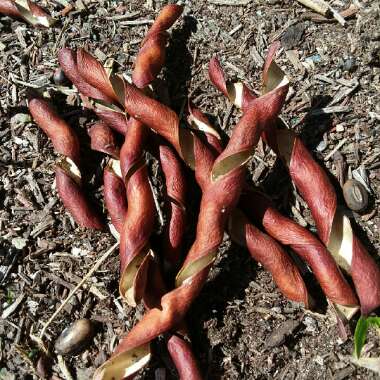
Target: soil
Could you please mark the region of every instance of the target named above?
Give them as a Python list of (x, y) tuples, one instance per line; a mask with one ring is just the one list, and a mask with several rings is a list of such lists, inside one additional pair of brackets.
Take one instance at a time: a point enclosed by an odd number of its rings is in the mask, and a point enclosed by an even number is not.
[[(0, 203), (0, 313), (15, 304), (15, 310), (0, 320), (0, 379), (19, 379), (38, 378), (40, 350), (30, 334), (38, 334), (46, 321), (95, 262), (114, 242), (112, 235), (79, 228), (65, 211), (54, 187), (54, 164), (56, 157), (52, 145), (29, 117), (26, 100), (30, 92), (38, 91), (50, 98), (61, 114), (80, 135), (85, 163), (85, 182), (90, 197), (102, 205), (102, 171), (106, 157), (90, 150), (86, 127), (95, 119), (93, 114), (81, 108), (79, 96), (68, 85), (56, 86), (51, 78), (57, 65), (57, 50), (63, 46), (84, 47), (99, 59), (114, 58), (120, 71), (130, 73), (136, 53), (150, 23), (123, 25), (126, 20), (153, 20), (165, 1), (107, 1), (79, 0), (72, 3), (73, 9), (63, 17), (61, 1), (39, 1), (60, 21), (53, 27), (45, 31), (0, 15)], [(342, 26), (336, 22), (317, 22), (316, 17), (296, 1), (263, 0), (237, 1), (231, 6), (220, 5), (223, 1), (187, 1), (183, 18), (173, 28), (162, 78), (166, 80), (172, 107), (180, 113), (189, 97), (205, 112), (226, 137), (240, 115), (209, 83), (206, 66), (212, 56), (218, 55), (229, 75), (243, 80), (253, 88), (259, 91), (261, 67), (270, 42), (280, 37), (283, 49), (277, 61), (290, 77), (292, 90), (282, 114), (289, 127), (300, 133), (306, 144), (335, 181), (337, 192), (341, 194), (338, 178), (359, 168), (370, 189), (370, 205), (364, 214), (351, 213), (359, 234), (370, 253), (379, 261), (380, 193), (379, 101), (380, 79), (379, 4), (374, 1), (352, 1), (359, 10)], [(353, 348), (352, 333), (344, 343), (339, 336), (334, 315), (321, 295), (309, 270), (304, 266), (304, 274), (320, 300), (316, 310), (309, 311), (285, 299), (276, 288), (269, 274), (249, 256), (246, 250), (235, 245), (226, 237), (208, 280), (188, 315), (194, 350), (206, 379), (380, 379), (374, 372), (353, 365), (350, 360)], [(134, 309), (122, 304), (118, 294), (118, 257), (115, 252), (90, 279), (91, 284), (78, 292), (48, 328), (46, 341), (52, 345), (65, 326), (80, 318), (89, 318), (97, 322), (97, 332), (88, 349), (78, 355), (63, 358), (73, 379), (89, 379), (94, 371), (112, 352), (120, 336), (131, 328), (144, 313), (142, 305)], [(251, 179), (271, 196), (283, 212), (315, 231), (310, 212), (289, 181), (287, 174), (268, 149), (259, 149), (249, 166)], [(154, 356), (148, 367), (138, 376), (142, 379), (178, 378), (160, 339), (154, 345)], [(56, 377), (69, 379), (53, 356), (52, 370)], [(376, 352), (379, 340), (372, 333), (368, 339), (367, 351)], [(188, 191), (193, 194), (192, 216), (196, 216), (199, 192), (195, 187)], [(347, 9), (350, 2), (337, 0), (329, 3), (338, 10)], [(320, 110), (332, 104), (339, 107), (330, 114)], [(136, 14), (122, 21), (112, 17), (128, 13)], [(194, 225), (189, 228), (187, 240), (191, 242), (194, 232)], [(340, 142), (337, 155), (329, 155)], [(158, 176), (152, 163), (150, 174)], [(353, 333), (356, 320), (349, 325)], [(342, 158), (346, 164), (342, 171)]]

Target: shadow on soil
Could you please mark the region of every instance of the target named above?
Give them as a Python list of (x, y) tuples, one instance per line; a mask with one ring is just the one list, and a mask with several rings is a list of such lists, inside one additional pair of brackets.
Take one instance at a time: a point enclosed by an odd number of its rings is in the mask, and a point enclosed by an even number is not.
[[(234, 246), (223, 251), (222, 257), (214, 272), (213, 278), (206, 283), (200, 295), (195, 301), (189, 313), (187, 319), (194, 350), (202, 370), (209, 367), (209, 353), (211, 352), (209, 338), (205, 335), (203, 324), (211, 318), (218, 318), (218, 323), (222, 324), (228, 302), (237, 299), (242, 299), (245, 295), (244, 291), (255, 276), (255, 265), (245, 250)], [(182, 27), (174, 30), (167, 51), (167, 67), (163, 74), (168, 86), (171, 106), (178, 114), (186, 106), (191, 78), (192, 56), (187, 47), (188, 39), (197, 28), (195, 18), (185, 17)], [(189, 191), (191, 195), (189, 209), (193, 215), (189, 215), (189, 220), (196, 221), (199, 208), (201, 193), (197, 185), (191, 184)], [(187, 231), (184, 252), (188, 251), (195, 237), (196, 222), (189, 226)], [(213, 365), (217, 368), (222, 368), (222, 360), (224, 355), (216, 347), (213, 351)], [(166, 363), (170, 361), (163, 343), (159, 341), (156, 348), (160, 353), (160, 358)], [(241, 268), (247, 268), (242, 274)], [(191, 178), (194, 173), (187, 173)], [(175, 377), (175, 370), (170, 374)]]
[[(233, 246), (222, 253), (221, 259), (214, 270), (214, 277), (206, 283), (200, 295), (195, 301), (187, 317), (195, 353), (201, 353), (198, 358), (203, 369), (210, 368), (211, 361), (212, 379), (222, 375), (214, 372), (223, 368), (222, 361), (224, 356), (217, 346), (211, 349), (209, 337), (204, 333), (204, 322), (216, 318), (218, 326), (222, 326), (226, 308), (230, 301), (244, 298), (246, 289), (250, 281), (255, 278), (255, 266), (247, 253), (243, 249)], [(196, 21), (190, 17), (186, 17), (181, 28), (174, 30), (167, 52), (167, 67), (164, 74), (171, 100), (171, 107), (178, 112), (182, 111), (186, 104), (189, 92), (188, 87), (191, 80), (191, 73), (192, 57), (187, 47), (188, 40), (192, 33), (196, 31)], [(262, 184), (263, 189), (274, 197), (281, 210), (288, 213), (289, 198), (292, 197), (291, 184), (288, 174), (281, 162), (276, 163), (270, 174)], [(320, 141), (321, 135), (331, 128), (331, 120), (329, 115), (315, 116), (310, 112), (304, 119), (301, 137), (306, 144), (312, 151)], [(323, 300), (324, 296), (311, 273), (306, 273), (305, 279), (311, 294), (315, 300)], [(323, 96), (313, 98), (310, 111), (316, 108), (322, 108), (328, 104), (331, 98)], [(188, 250), (195, 234), (195, 225), (191, 225), (184, 253)], [(167, 363), (168, 356), (163, 344), (159, 342), (157, 348), (163, 361)], [(200, 192), (194, 189), (195, 198), (192, 197), (191, 202), (198, 208)], [(316, 306), (319, 311), (326, 311), (327, 302), (319, 302)], [(334, 178), (333, 183), (337, 190), (336, 182)]]

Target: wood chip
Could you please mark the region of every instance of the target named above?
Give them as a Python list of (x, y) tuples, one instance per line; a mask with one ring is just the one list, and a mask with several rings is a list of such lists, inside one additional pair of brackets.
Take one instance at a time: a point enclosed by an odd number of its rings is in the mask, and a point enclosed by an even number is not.
[(58, 365), (65, 380), (74, 380), (67, 366), (63, 357), (64, 356), (58, 355)]
[(244, 70), (241, 69), (235, 65), (227, 61), (226, 61), (225, 65), (230, 68), (234, 71), (239, 75), (242, 77), (246, 76), (245, 75)]
[(214, 5), (227, 6), (244, 6), (249, 4), (252, 0), (208, 0), (209, 3)]
[(75, 4), (75, 8), (80, 11), (86, 10), (86, 6), (83, 2), (82, 0), (76, 0)]
[(313, 77), (317, 80), (319, 80), (323, 82), (328, 83), (332, 85), (336, 85), (336, 84), (335, 80), (330, 78), (325, 75), (321, 74), (317, 74)]
[(299, 72), (304, 73), (305, 69), (299, 59), (299, 54), (297, 50), (286, 50), (285, 53), (287, 57), (296, 70), (301, 71)]
[(29, 174), (25, 176), (26, 180), (27, 180), (31, 190), (33, 193), (38, 203), (41, 204), (45, 203), (45, 201), (39, 186), (37, 182), (34, 178), (31, 172), (29, 172)]
[(295, 206), (291, 206), (291, 210), (294, 216), (297, 220), (297, 221), (302, 227), (306, 227), (308, 225), (307, 221), (303, 218), (302, 214), (299, 212)]
[(238, 25), (229, 32), (230, 37), (231, 36), (244, 27), (242, 26), (244, 25), (240, 24)]
[(140, 20), (136, 20), (124, 21), (120, 22), (120, 26), (122, 27), (129, 26), (136, 26), (140, 25), (153, 24), (154, 20), (148, 19), (144, 19)]
[(36, 225), (36, 227), (31, 231), (31, 235), (34, 239), (35, 238), (45, 231), (50, 227), (54, 225), (55, 220), (54, 219), (51, 215), (48, 215), (46, 218)]
[[(302, 16), (303, 19), (311, 20), (311, 21), (319, 23), (331, 23), (337, 21), (335, 20), (337, 19), (324, 17), (323, 15), (317, 14), (313, 12), (305, 12)], [(350, 18), (357, 14), (359, 12), (359, 8), (355, 5), (351, 3), (350, 7), (338, 13), (345, 19)]]
[(16, 27), (15, 33), (20, 44), (24, 50), (27, 46), (27, 44), (25, 40), (23, 35), (23, 31), (25, 31), (25, 28), (23, 27), (18, 27), (17, 29)]
[(257, 49), (253, 44), (250, 48), (250, 54), (256, 63), (258, 67), (262, 67), (264, 64), (264, 60), (260, 54)]
[(249, 313), (254, 312), (270, 316), (283, 320), (286, 320), (286, 317), (281, 314), (274, 311), (270, 309), (262, 307), (256, 306), (254, 306), (248, 310)]
[(333, 105), (338, 103), (345, 98), (355, 91), (359, 86), (359, 82), (356, 78), (353, 83), (352, 87), (346, 87), (339, 91), (337, 93), (329, 104), (329, 108), (330, 107)]
[(100, 257), (95, 263), (92, 267), (82, 279), (75, 287), (75, 288), (70, 291), (70, 293), (53, 314), (45, 324), (40, 333), (39, 338), (42, 339), (45, 334), (48, 327), (65, 306), (76, 293), (102, 264), (117, 248), (119, 245), (118, 241)]
[(326, 2), (323, 0), (297, 0), (298, 2), (320, 14), (324, 16), (328, 16), (330, 13), (343, 27), (345, 24), (345, 19), (333, 8)]
[(320, 14), (325, 15), (328, 13), (329, 7), (329, 6), (325, 1), (321, 0), (296, 0), (300, 3), (306, 7), (307, 7)]
[(326, 161), (327, 161), (342, 147), (346, 142), (348, 138), (345, 138), (341, 140), (336, 146), (324, 159)]
[(74, 285), (64, 280), (58, 276), (52, 273), (44, 271), (44, 273), (46, 276), (46, 277), (50, 279), (56, 283), (65, 287), (69, 289), (69, 290), (73, 290), (75, 287)]
[(21, 293), (15, 301), (8, 307), (4, 310), (1, 316), (2, 319), (6, 319), (7, 318), (14, 312), (24, 299), (25, 295), (24, 293)]
[[(108, 296), (104, 294), (93, 284), (91, 284), (88, 290), (88, 291), (101, 300), (108, 298)], [(71, 273), (70, 276), (73, 281), (77, 284), (82, 280), (81, 278), (73, 273)], [(86, 289), (88, 288), (88, 285), (85, 284), (84, 286), (83, 284), (83, 288)]]
[(132, 12), (121, 15), (111, 16), (105, 17), (106, 20), (119, 21), (128, 20), (136, 17), (140, 15), (140, 12), (138, 11), (134, 11), (136, 12)]
[(333, 157), (336, 169), (336, 176), (339, 182), (341, 187), (343, 187), (346, 178), (347, 166), (343, 155), (338, 151), (336, 151)]
[(343, 113), (351, 111), (349, 106), (332, 106), (330, 107), (326, 107), (318, 109), (312, 110), (310, 113), (310, 115), (315, 116), (326, 114), (337, 113)]
[(94, 53), (97, 58), (102, 62), (104, 62), (105, 61), (107, 57), (106, 54), (105, 54), (98, 48), (97, 48)]
[(295, 329), (301, 324), (298, 320), (287, 320), (274, 329), (268, 337), (265, 342), (265, 346), (268, 348), (272, 348), (280, 345), (284, 343), (287, 336), (292, 334)]
[(258, 166), (255, 169), (254, 173), (252, 177), (252, 181), (255, 183), (259, 180), (263, 173), (266, 169), (267, 168), (265, 164), (266, 163), (260, 162)]
[(15, 253), (12, 249), (12, 251), (9, 251), (8, 255), (12, 255), (10, 264), (6, 266), (4, 265), (0, 265), (0, 285), (4, 283), (6, 283), (5, 282), (11, 271), (15, 265), (17, 261), (18, 256), (20, 251), (16, 251)]
[(71, 4), (67, 4), (69, 5), (66, 5), (64, 9), (61, 11), (61, 15), (64, 17), (68, 15), (73, 9), (74, 11), (74, 6)]

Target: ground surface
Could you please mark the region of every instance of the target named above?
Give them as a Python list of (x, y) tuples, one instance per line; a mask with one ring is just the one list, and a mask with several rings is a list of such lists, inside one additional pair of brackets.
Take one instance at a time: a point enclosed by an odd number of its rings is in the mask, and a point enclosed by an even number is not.
[[(113, 236), (81, 229), (75, 226), (64, 209), (53, 186), (55, 153), (46, 137), (27, 117), (26, 99), (29, 91), (44, 86), (62, 115), (80, 134), (88, 168), (86, 176), (89, 193), (100, 200), (102, 196), (101, 167), (105, 158), (90, 150), (85, 128), (94, 118), (89, 112), (82, 112), (76, 95), (59, 93), (50, 78), (57, 65), (57, 50), (64, 46), (83, 46), (102, 60), (112, 56), (123, 71), (130, 72), (140, 42), (148, 25), (125, 26), (111, 17), (135, 11), (134, 20), (152, 20), (165, 1), (84, 1), (88, 5), (82, 9), (80, 0), (73, 12), (60, 18), (57, 27), (46, 30), (38, 30), (23, 23), (0, 16), (0, 253), (1, 309), (20, 303), (7, 318), (0, 320), (0, 379), (31, 378), (39, 355), (38, 347), (30, 338), (30, 333), (37, 333), (68, 293), (87, 272), (97, 257), (113, 244)], [(242, 6), (219, 6), (203, 0), (187, 2), (184, 19), (174, 27), (168, 53), (168, 64), (162, 76), (168, 81), (172, 105), (178, 112), (189, 95), (200, 108), (208, 113), (214, 123), (228, 133), (239, 115), (209, 83), (207, 77), (207, 61), (217, 53), (230, 75), (243, 79), (255, 89), (259, 89), (260, 67), (270, 41), (280, 37), (286, 50), (291, 50), (308, 68), (291, 63), (283, 50), (278, 61), (291, 77), (293, 91), (282, 114), (290, 127), (299, 131), (314, 154), (334, 177), (339, 173), (336, 156), (327, 157), (340, 141), (344, 141), (340, 149), (350, 171), (362, 166), (372, 191), (370, 206), (364, 215), (353, 214), (366, 247), (378, 260), (380, 219), (378, 211), (380, 187), (379, 104), (379, 7), (376, 1), (360, 1), (362, 9), (343, 27), (336, 23), (316, 23), (305, 18), (306, 9), (294, 1), (254, 0)], [(339, 338), (332, 313), (322, 305), (318, 313), (312, 313), (284, 299), (274, 285), (269, 274), (251, 259), (245, 250), (230, 243), (227, 238), (202, 293), (194, 304), (188, 319), (194, 344), (194, 350), (208, 379), (376, 379), (375, 373), (350, 365), (349, 356), (352, 351), (352, 338), (343, 344)], [(98, 333), (86, 352), (64, 360), (74, 379), (89, 379), (96, 367), (110, 355), (120, 335), (131, 327), (142, 315), (143, 307), (134, 310), (121, 304), (117, 294), (118, 258), (115, 253), (91, 279), (96, 295), (87, 289), (79, 291), (48, 329), (48, 337), (52, 343), (66, 325), (82, 316), (99, 322)], [(280, 165), (272, 166), (274, 159), (271, 153), (258, 151), (250, 170), (256, 182), (273, 195), (282, 211), (313, 229), (309, 212), (302, 201), (295, 201), (294, 190)], [(165, 367), (167, 379), (177, 378), (159, 341), (154, 359), (140, 378), (153, 379)], [(328, 105), (332, 100), (345, 111), (318, 116), (315, 111)], [(57, 1), (41, 1), (55, 16), (63, 9)], [(339, 99), (341, 93), (357, 80), (359, 84), (355, 90)], [(338, 9), (348, 8), (349, 1), (336, 1), (331, 4)], [(60, 378), (66, 377), (55, 363), (53, 370)], [(378, 340), (371, 338), (370, 349), (376, 350)], [(276, 342), (273, 337), (274, 332), (285, 338)]]

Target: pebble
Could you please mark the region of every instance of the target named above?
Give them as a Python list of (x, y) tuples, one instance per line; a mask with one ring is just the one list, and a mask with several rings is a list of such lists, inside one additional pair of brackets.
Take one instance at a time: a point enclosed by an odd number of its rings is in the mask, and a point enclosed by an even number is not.
[(363, 211), (367, 208), (368, 204), (368, 194), (366, 190), (362, 184), (356, 180), (350, 179), (344, 184), (343, 189), (343, 195), (346, 203), (349, 208), (354, 211), (359, 212)]
[(61, 68), (57, 68), (54, 73), (53, 76), (53, 80), (56, 85), (62, 85), (68, 83), (68, 80), (63, 71)]
[(51, 366), (52, 364), (51, 359), (49, 359), (46, 355), (42, 354), (39, 358), (36, 365), (36, 370), (38, 375), (43, 379), (44, 379), (48, 378), (51, 372)]
[(12, 239), (12, 244), (15, 248), (20, 250), (24, 248), (27, 244), (28, 240), (24, 238), (17, 237)]
[(344, 129), (344, 124), (337, 124), (335, 129), (337, 133), (338, 132), (344, 132), (345, 128)]
[(322, 152), (327, 148), (327, 144), (326, 141), (322, 140), (318, 145), (316, 148), (316, 149), (318, 152)]
[(65, 328), (57, 339), (55, 343), (55, 349), (58, 354), (63, 355), (73, 355), (77, 354), (83, 350), (89, 343), (91, 339), (94, 335), (94, 329), (91, 321), (87, 319), (79, 319), (69, 326)]
[(374, 31), (370, 37), (372, 41), (380, 40), (380, 32), (378, 31)]
[(353, 72), (356, 67), (356, 59), (352, 56), (350, 56), (343, 60), (343, 62), (342, 67), (344, 71)]
[(21, 125), (24, 125), (32, 121), (32, 119), (30, 115), (28, 114), (18, 113), (11, 117), (10, 123), (12, 127), (17, 127)]
[(306, 316), (303, 321), (303, 323), (306, 327), (305, 331), (309, 333), (314, 333), (318, 331), (317, 323), (314, 319), (309, 316)]
[(322, 357), (319, 355), (317, 355), (314, 359), (315, 362), (321, 366), (325, 365), (324, 364), (324, 360), (323, 357)]

